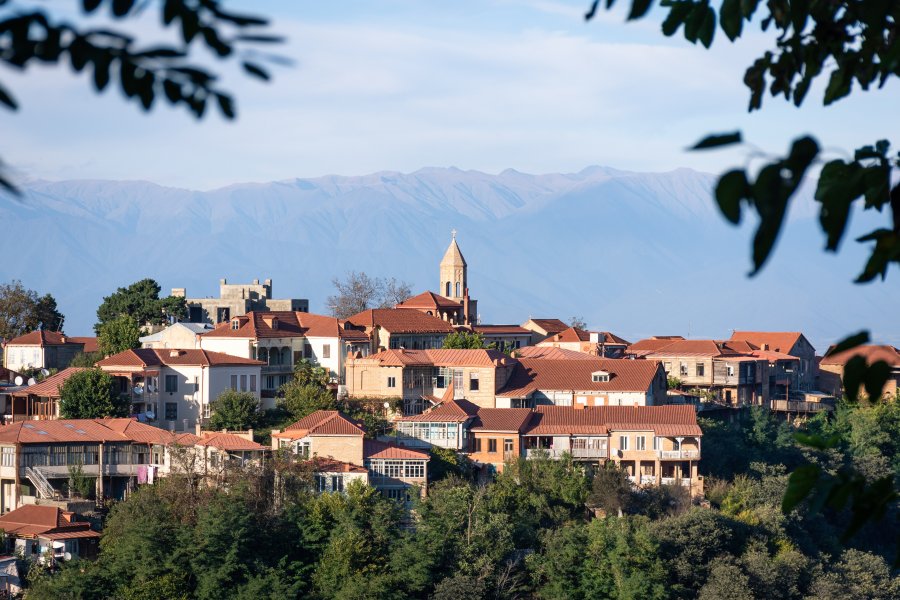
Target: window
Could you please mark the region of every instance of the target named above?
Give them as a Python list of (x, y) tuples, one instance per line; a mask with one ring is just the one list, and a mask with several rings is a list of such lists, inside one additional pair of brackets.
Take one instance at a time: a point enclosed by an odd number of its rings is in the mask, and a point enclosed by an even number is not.
[(165, 419), (171, 421), (176, 421), (178, 417), (177, 416), (177, 409), (178, 407), (177, 403), (171, 402), (165, 402)]
[(474, 452), (480, 453), (482, 450), (482, 439), (476, 437), (474, 440)]
[(203, 406), (203, 417), (207, 419), (211, 417), (211, 407), (209, 403), (205, 403)]
[(331, 357), (330, 344), (324, 344), (322, 350), (322, 358), (323, 358), (327, 359)]
[(604, 372), (596, 372), (592, 374), (592, 382), (608, 382), (610, 377), (609, 378), (609, 373)]
[(665, 362), (664, 365), (664, 369), (666, 372), (667, 373), (671, 371), (671, 362)]
[(704, 363), (697, 362), (695, 366), (695, 370), (696, 376), (700, 377), (704, 376), (705, 368)]
[(2, 447), (2, 466), (7, 467), (11, 467), (15, 466), (15, 447)]
[(653, 440), (653, 450), (656, 451), (660, 450), (660, 438), (654, 435)]
[(490, 438), (488, 441), (488, 453), (496, 453), (497, 451), (497, 440), (494, 438)]
[(479, 373), (470, 373), (469, 390), (472, 391), (479, 391)]
[(619, 449), (623, 451), (627, 451), (628, 449), (628, 437), (625, 435), (620, 435), (619, 438)]
[(639, 451), (643, 451), (646, 450), (646, 436), (636, 436), (636, 440), (635, 449)]
[(342, 492), (344, 488), (343, 483), (343, 477), (338, 475), (333, 475), (331, 478), (331, 487), (332, 491), (337, 492)]
[(388, 376), (390, 377), (387, 377), (387, 387), (390, 388), (395, 388), (396, 386), (396, 377), (392, 376)]
[(249, 391), (254, 392), (258, 391), (257, 390), (257, 376), (254, 374), (250, 376)]
[(242, 374), (241, 376), (240, 374), (240, 388), (242, 392), (246, 392), (247, 390), (247, 384), (248, 378), (246, 374)]
[(230, 389), (233, 391), (237, 391), (238, 387), (238, 375), (234, 374), (230, 376)]
[(504, 439), (504, 453), (509, 453), (513, 452), (513, 440), (511, 439)]
[(463, 384), (463, 370), (453, 370), (453, 381), (454, 389), (458, 391), (462, 391), (464, 389)]
[(684, 376), (688, 376), (688, 367), (686, 363), (680, 363), (680, 374)]
[(276, 380), (275, 376), (269, 375), (267, 376), (266, 377), (266, 385), (265, 389), (269, 389), (270, 390), (275, 389), (276, 385)]
[(234, 330), (238, 330), (240, 327), (240, 323), (239, 319), (233, 319), (231, 323), (231, 329)]
[(199, 377), (195, 376), (194, 379), (194, 393), (199, 392), (200, 386)]
[(176, 375), (165, 375), (165, 391), (168, 393), (174, 393), (178, 391), (178, 380)]
[(425, 478), (425, 465), (424, 461), (407, 461), (405, 465), (405, 472), (404, 477), (409, 478)]
[(457, 281), (455, 285), (456, 298), (457, 297), (461, 297), (461, 286), (460, 282)]

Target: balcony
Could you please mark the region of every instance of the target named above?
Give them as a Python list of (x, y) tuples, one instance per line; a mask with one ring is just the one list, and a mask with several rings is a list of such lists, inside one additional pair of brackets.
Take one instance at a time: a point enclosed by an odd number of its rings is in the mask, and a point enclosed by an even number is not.
[(288, 374), (293, 372), (293, 366), (288, 364), (272, 364), (268, 365), (261, 366), (261, 374), (279, 374), (288, 373)]
[(532, 459), (544, 456), (553, 459), (560, 459), (564, 453), (570, 452), (569, 450), (549, 449), (526, 449), (526, 459)]
[(771, 410), (782, 412), (802, 412), (811, 413), (830, 410), (834, 410), (831, 404), (819, 402), (813, 402), (786, 400), (771, 400)]
[(689, 460), (696, 460), (700, 459), (700, 450), (675, 450), (673, 451), (658, 451), (658, 457), (662, 459)]
[(574, 459), (593, 459), (608, 458), (608, 453), (607, 448), (573, 448), (569, 451)]

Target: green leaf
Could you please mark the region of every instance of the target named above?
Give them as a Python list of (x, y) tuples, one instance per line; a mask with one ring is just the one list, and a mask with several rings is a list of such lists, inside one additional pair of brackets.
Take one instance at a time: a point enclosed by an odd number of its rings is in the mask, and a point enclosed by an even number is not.
[(735, 169), (724, 174), (719, 180), (716, 187), (715, 194), (716, 200), (721, 211), (728, 221), (734, 224), (739, 224), (741, 217), (741, 200), (750, 196), (750, 186), (745, 171), (741, 169)]
[(96, 10), (101, 4), (103, 0), (83, 0), (83, 9), (86, 13), (90, 13)]
[(18, 104), (9, 92), (0, 84), (0, 103), (5, 105), (12, 110), (17, 110)]
[(755, 12), (758, 4), (760, 0), (740, 0), (741, 11), (745, 19), (749, 20)]
[(849, 94), (851, 89), (852, 79), (844, 68), (838, 68), (832, 72), (829, 82), (826, 88), (824, 99), (824, 104), (828, 105), (837, 100)]
[(821, 450), (823, 450), (835, 447), (840, 440), (840, 436), (836, 435), (831, 436), (828, 438), (818, 435), (812, 435), (801, 433), (795, 433), (795, 439), (802, 445)]
[(270, 77), (268, 73), (260, 67), (252, 63), (247, 62), (243, 62), (242, 66), (245, 71), (254, 76), (265, 81), (269, 81)]
[(593, 1), (589, 9), (586, 13), (584, 17), (587, 22), (592, 19), (596, 14), (600, 1), (601, 0), (593, 0)]
[(217, 93), (216, 96), (220, 110), (227, 119), (234, 119), (236, 115), (232, 98), (224, 94)]
[(687, 150), (697, 150), (715, 148), (742, 142), (742, 135), (740, 131), (730, 132), (731, 133), (715, 134), (709, 135), (701, 140)]
[(782, 512), (788, 514), (808, 496), (816, 484), (821, 473), (821, 469), (818, 465), (808, 464), (797, 468), (790, 475), (785, 493), (782, 502)]
[(870, 339), (868, 331), (864, 330), (847, 337), (831, 348), (826, 352), (826, 356), (831, 356), (859, 346), (868, 343)]
[(688, 1), (680, 1), (672, 4), (668, 15), (662, 24), (662, 31), (664, 35), (671, 36), (676, 33), (692, 10), (693, 3)]
[(868, 398), (872, 401), (876, 401), (881, 399), (885, 385), (891, 374), (893, 367), (881, 359), (868, 366), (865, 376), (865, 380), (864, 384)]
[(113, 0), (112, 5), (112, 11), (114, 16), (118, 18), (124, 17), (129, 13), (133, 6), (135, 0)]
[(634, 20), (642, 18), (649, 10), (651, 8), (653, 0), (632, 0), (631, 8), (627, 20)]
[(719, 18), (721, 27), (729, 40), (733, 41), (741, 35), (743, 21), (743, 17), (741, 9), (741, 0), (723, 0), (720, 10)]
[(707, 7), (706, 13), (700, 29), (698, 33), (698, 38), (704, 47), (708, 49), (712, 44), (714, 38), (716, 27), (716, 15), (715, 10), (711, 7)]
[(822, 204), (819, 218), (822, 228), (827, 234), (826, 250), (836, 251), (846, 230), (852, 203), (859, 197), (862, 177), (862, 172), (857, 162), (847, 163), (840, 160), (834, 160), (826, 164), (821, 171), (815, 195), (816, 200)]
[(696, 43), (701, 29), (707, 16), (706, 5), (701, 3), (697, 3), (692, 6), (691, 11), (685, 22), (684, 37), (692, 43)]
[(865, 378), (867, 367), (865, 358), (859, 355), (850, 358), (845, 364), (842, 379), (844, 392), (850, 402), (854, 402), (858, 401), (859, 389)]

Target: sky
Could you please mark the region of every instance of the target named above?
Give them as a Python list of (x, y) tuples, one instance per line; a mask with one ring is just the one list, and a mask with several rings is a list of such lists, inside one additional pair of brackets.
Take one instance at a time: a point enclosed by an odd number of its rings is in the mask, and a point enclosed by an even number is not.
[[(748, 163), (759, 153), (783, 153), (792, 138), (813, 131), (835, 157), (882, 137), (900, 139), (900, 123), (894, 110), (900, 97), (895, 81), (877, 92), (859, 93), (828, 108), (821, 107), (822, 87), (813, 90), (801, 110), (778, 98), (767, 97), (762, 111), (747, 113), (748, 93), (742, 82), (744, 69), (772, 43), (772, 35), (759, 33), (757, 24), (734, 46), (719, 32), (712, 51), (659, 33), (659, 12), (646, 20), (626, 24), (623, 11), (628, 3), (587, 23), (583, 18), (588, 0), (496, 0), (435, 2), (431, 1), (237, 2), (229, 5), (269, 17), (288, 42), (274, 49), (285, 64), (272, 65), (273, 81), (267, 84), (242, 76), (234, 64), (220, 64), (223, 86), (236, 95), (239, 117), (233, 124), (214, 113), (198, 123), (183, 110), (161, 105), (148, 116), (114, 88), (97, 97), (86, 78), (65, 68), (36, 68), (20, 74), (0, 66), (0, 79), (22, 104), (19, 112), (0, 111), (0, 157), (26, 179), (137, 179), (193, 189), (211, 189), (237, 182), (266, 181), (331, 174), (355, 175), (387, 170), (410, 172), (429, 165), (496, 172), (509, 168), (532, 173), (573, 172), (593, 164), (638, 171), (668, 171), (682, 166), (710, 172)], [(707, 133), (741, 129), (752, 146), (726, 151), (688, 152), (684, 150)], [(129, 28), (144, 39), (163, 38), (153, 9)]]

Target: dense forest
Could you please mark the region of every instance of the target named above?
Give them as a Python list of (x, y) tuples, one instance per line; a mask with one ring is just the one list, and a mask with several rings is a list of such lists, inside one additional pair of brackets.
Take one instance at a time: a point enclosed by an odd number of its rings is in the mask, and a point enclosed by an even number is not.
[[(560, 599), (615, 598), (683, 598), (723, 599), (777, 598), (900, 598), (900, 578), (892, 571), (899, 532), (895, 505), (880, 521), (868, 523), (850, 539), (842, 539), (851, 515), (825, 507), (814, 512), (807, 504), (785, 515), (780, 508), (790, 469), (812, 460), (830, 473), (852, 468), (870, 478), (900, 473), (900, 401), (870, 405), (841, 404), (835, 412), (792, 425), (761, 409), (749, 409), (728, 420), (703, 419), (703, 458), (707, 503), (695, 506), (676, 488), (633, 490), (621, 472), (610, 469), (587, 470), (568, 461), (534, 460), (515, 462), (488, 485), (475, 485), (465, 464), (436, 454), (431, 470), (440, 477), (410, 515), (370, 487), (352, 486), (343, 494), (309, 494), (308, 472), (276, 458), (262, 475), (235, 474), (224, 488), (215, 489), (175, 476), (142, 489), (112, 509), (106, 522), (98, 561), (70, 563), (54, 574), (35, 566), (29, 571), (30, 598), (322, 598), (537, 598)], [(830, 437), (837, 442), (822, 451), (799, 445), (794, 436), (798, 430)]]

